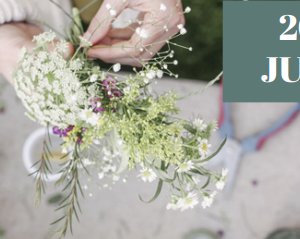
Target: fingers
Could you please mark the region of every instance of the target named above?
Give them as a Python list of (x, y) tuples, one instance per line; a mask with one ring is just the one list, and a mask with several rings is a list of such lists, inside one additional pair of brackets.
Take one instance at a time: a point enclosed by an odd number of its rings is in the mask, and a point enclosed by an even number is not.
[(109, 0), (105, 0), (96, 15), (91, 22), (86, 33), (84, 34), (84, 38), (90, 41), (94, 44), (102, 40), (106, 35), (109, 31), (111, 27), (111, 24), (115, 19), (123, 10), (126, 6), (126, 2), (120, 1)]
[(167, 32), (156, 40), (152, 45), (147, 47), (148, 48), (144, 48), (143, 52), (140, 52), (140, 55), (134, 58), (127, 55), (127, 57), (123, 58), (110, 58), (108, 57), (105, 61), (109, 63), (119, 63), (125, 65), (129, 65), (139, 67), (141, 67), (147, 62), (164, 46), (166, 39), (168, 39), (177, 33), (178, 33), (179, 29), (176, 27), (174, 27)]
[(160, 11), (153, 12), (153, 11), (144, 13), (143, 25), (136, 24), (130, 28), (120, 29), (115, 29), (107, 30), (106, 35), (100, 42), (88, 51), (88, 57), (99, 58), (107, 62), (114, 63), (118, 62), (123, 64), (127, 64), (136, 66), (144, 63), (151, 59), (162, 47), (169, 38), (179, 32), (178, 25), (180, 24), (184, 25), (185, 21), (182, 12), (182, 6), (180, 1), (176, 1), (172, 8), (168, 12)]

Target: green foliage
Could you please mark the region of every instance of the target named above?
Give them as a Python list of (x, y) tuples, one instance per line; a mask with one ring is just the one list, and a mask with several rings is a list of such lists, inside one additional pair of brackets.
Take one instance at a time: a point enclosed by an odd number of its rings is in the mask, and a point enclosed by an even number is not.
[(185, 27), (187, 30), (187, 34), (173, 41), (179, 44), (193, 48), (192, 52), (186, 50), (181, 48), (175, 49), (175, 54), (174, 58), (178, 60), (179, 64), (176, 66), (169, 67), (172, 71), (179, 75), (180, 78), (188, 78), (200, 80), (206, 80), (208, 81), (214, 78), (222, 69), (222, 17), (223, 5), (221, 0), (202, 0), (198, 1), (192, 0), (185, 0), (183, 3), (183, 9), (187, 6), (191, 7), (191, 12), (185, 15), (186, 22)]

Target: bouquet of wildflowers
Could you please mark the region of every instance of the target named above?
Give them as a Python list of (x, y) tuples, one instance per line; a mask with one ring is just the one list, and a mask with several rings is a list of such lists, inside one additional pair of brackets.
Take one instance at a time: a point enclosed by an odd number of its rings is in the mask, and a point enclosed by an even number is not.
[[(159, 53), (157, 57), (144, 64), (140, 70), (134, 69), (134, 74), (119, 74), (120, 64), (113, 65), (111, 69), (105, 70), (91, 59), (87, 58), (85, 53), (92, 44), (81, 36), (82, 28), (76, 14), (74, 18), (74, 23), (67, 39), (54, 44), (56, 33), (49, 31), (35, 37), (36, 47), (30, 54), (24, 46), (20, 53), (20, 64), (14, 75), (15, 87), (17, 93), (27, 110), (27, 116), (41, 124), (52, 128), (53, 133), (64, 139), (62, 150), (68, 159), (61, 171), (61, 177), (56, 184), (64, 184), (64, 190), (70, 191), (60, 204), (59, 209), (64, 210), (64, 216), (57, 221), (66, 220), (60, 228), (61, 236), (65, 235), (69, 224), (72, 231), (72, 215), (78, 217), (79, 203), (78, 194), (83, 194), (80, 182), (80, 175), (82, 171), (88, 172), (91, 165), (96, 168), (99, 179), (109, 178), (113, 181), (118, 181), (122, 172), (128, 169), (135, 169), (140, 171), (139, 177), (146, 182), (158, 181), (157, 191), (150, 202), (157, 198), (161, 191), (163, 183), (168, 184), (170, 191), (170, 201), (167, 205), (167, 209), (182, 210), (195, 207), (201, 195), (203, 208), (210, 207), (217, 192), (210, 193), (206, 188), (212, 179), (217, 189), (223, 189), (228, 169), (223, 170), (222, 174), (214, 173), (202, 167), (206, 162), (216, 155), (224, 144), (225, 140), (216, 152), (211, 154), (209, 140), (211, 132), (216, 130), (217, 126), (215, 121), (205, 125), (204, 120), (198, 118), (193, 121), (183, 120), (175, 116), (180, 110), (174, 106), (179, 96), (172, 90), (162, 95), (156, 95), (151, 88), (151, 84), (164, 74), (175, 75), (168, 70), (168, 64), (177, 64), (177, 61), (167, 62), (175, 54), (172, 49)], [(35, 203), (39, 201), (45, 178), (51, 172), (50, 162), (51, 152), (48, 146), (47, 137), (45, 137), (43, 154), (38, 162), (39, 168), (34, 174), (37, 181)], [(64, 57), (67, 51), (68, 45), (68, 40), (75, 46), (75, 54), (67, 58)], [(135, 29), (141, 38), (147, 37), (147, 30)], [(182, 25), (177, 25), (181, 32), (175, 37), (187, 33)], [(172, 38), (166, 41), (170, 47)], [(47, 50), (51, 44), (53, 51)]]

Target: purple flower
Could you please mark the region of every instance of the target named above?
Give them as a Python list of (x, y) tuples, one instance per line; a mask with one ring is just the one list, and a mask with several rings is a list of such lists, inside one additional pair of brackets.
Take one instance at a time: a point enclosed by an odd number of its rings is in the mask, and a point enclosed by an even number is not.
[(61, 138), (62, 136), (66, 137), (68, 136), (67, 133), (68, 132), (72, 130), (73, 130), (73, 126), (69, 126), (69, 127), (63, 130), (61, 130), (60, 130), (57, 126), (53, 127), (53, 133), (55, 134), (59, 134)]
[(87, 128), (85, 127), (83, 127), (81, 128), (82, 132), (85, 132)]
[(73, 126), (70, 126), (64, 130), (67, 132), (72, 131), (73, 130)]
[(92, 104), (92, 108), (96, 109), (95, 110), (95, 112), (101, 113), (100, 112), (104, 111), (104, 108), (100, 107), (98, 107), (98, 102), (100, 102), (100, 98), (96, 97), (92, 98), (91, 97), (90, 101)]
[(61, 130), (56, 126), (54, 127), (53, 128), (53, 133), (56, 134), (60, 134), (61, 132)]
[(82, 139), (79, 137), (77, 137), (77, 141), (75, 142), (79, 143), (83, 143)]
[(91, 104), (92, 102), (92, 107), (95, 108), (97, 107), (97, 102), (101, 101), (100, 100), (100, 98), (96, 97), (94, 97), (90, 99)]
[(114, 90), (116, 91), (112, 91), (114, 92), (112, 93), (114, 97), (117, 97), (118, 98), (122, 96), (122, 93), (118, 90)]
[(100, 112), (104, 111), (104, 108), (100, 107), (96, 107), (95, 110), (95, 112), (101, 113)]
[(116, 85), (116, 80), (114, 79), (110, 76), (109, 77), (108, 75), (107, 80), (104, 80), (102, 81), (103, 85), (107, 86), (105, 87), (105, 91), (107, 91), (112, 90), (116, 88), (115, 83)]

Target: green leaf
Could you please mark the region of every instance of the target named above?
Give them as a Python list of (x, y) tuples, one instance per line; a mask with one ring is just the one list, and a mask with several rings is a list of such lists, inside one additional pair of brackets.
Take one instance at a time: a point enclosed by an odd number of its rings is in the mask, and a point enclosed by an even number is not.
[(68, 215), (66, 213), (64, 216), (55, 221), (50, 224), (51, 225), (53, 225), (57, 223), (63, 219)]
[(163, 182), (160, 178), (158, 185), (157, 190), (153, 198), (148, 201), (144, 201), (141, 197), (139, 194), (139, 196), (140, 200), (145, 203), (150, 203), (154, 201), (159, 195), (160, 194), (162, 189)]
[(196, 134), (197, 130), (193, 128), (193, 127), (188, 124), (186, 124), (183, 126), (184, 128), (185, 129), (192, 134)]
[(48, 199), (48, 204), (57, 204), (62, 200), (63, 196), (63, 195), (59, 193), (60, 194), (57, 194), (53, 196)]
[(210, 175), (207, 179), (206, 183), (202, 186), (202, 189), (206, 188), (209, 184), (211, 179), (211, 177)]

